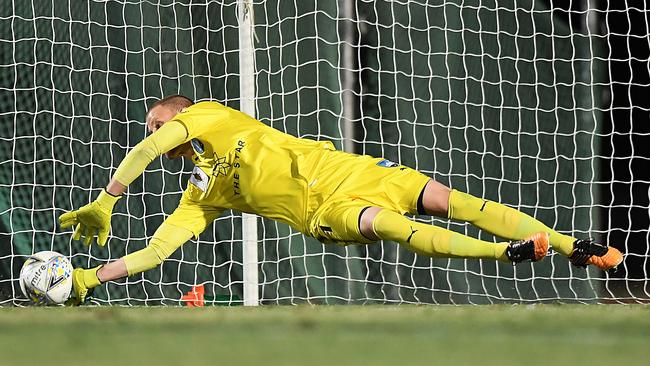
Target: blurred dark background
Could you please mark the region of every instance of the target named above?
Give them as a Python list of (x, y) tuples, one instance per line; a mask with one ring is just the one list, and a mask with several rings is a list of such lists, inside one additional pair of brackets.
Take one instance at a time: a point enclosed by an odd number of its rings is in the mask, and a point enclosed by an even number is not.
[[(596, 137), (600, 142), (601, 154), (597, 157), (600, 164), (599, 177), (602, 233), (600, 239), (626, 253), (624, 265), (612, 274), (607, 286), (612, 293), (623, 295), (628, 292), (644, 297), (648, 296), (647, 274), (650, 268), (647, 257), (650, 252), (649, 228), (650, 224), (649, 206), (650, 184), (650, 31), (650, 14), (647, 1), (615, 1), (595, 0), (591, 1), (549, 0), (550, 5), (559, 12), (558, 16), (578, 29), (589, 27), (590, 31), (605, 40), (602, 55), (608, 59), (604, 77), (604, 86), (597, 98), (602, 98), (603, 112), (602, 129)], [(615, 281), (624, 278), (628, 281)]]
[(603, 219), (603, 226), (609, 229), (608, 242), (627, 252), (624, 268), (614, 276), (629, 279), (627, 286), (633, 291), (648, 294), (647, 277), (650, 266), (648, 262), (650, 221), (649, 217), (650, 159), (650, 47), (648, 26), (650, 19), (646, 1), (601, 1), (598, 8), (608, 11), (600, 13), (600, 25), (609, 30), (606, 37), (610, 55), (609, 70), (609, 91), (602, 96), (609, 102), (604, 125), (602, 151), (601, 182), (614, 182), (601, 192), (603, 205), (611, 207)]

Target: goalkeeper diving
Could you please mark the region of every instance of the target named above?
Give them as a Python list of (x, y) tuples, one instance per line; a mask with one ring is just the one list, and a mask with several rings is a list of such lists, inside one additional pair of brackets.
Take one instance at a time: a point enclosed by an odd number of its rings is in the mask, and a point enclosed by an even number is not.
[[(616, 248), (595, 243), (592, 239), (579, 239), (556, 232), (539, 221), (515, 209), (450, 188), (409, 167), (380, 158), (337, 151), (331, 142), (297, 138), (274, 129), (241, 112), (212, 101), (195, 103), (187, 97), (175, 94), (155, 102), (146, 113), (146, 124), (152, 133), (130, 151), (119, 165), (107, 186), (92, 203), (59, 217), (61, 228), (75, 227), (73, 237), (90, 245), (96, 235), (98, 244), (102, 246), (107, 242), (112, 210), (130, 183), (143, 173), (148, 164), (162, 154), (171, 159), (187, 157), (195, 166), (177, 208), (158, 228), (146, 247), (112, 262), (91, 269), (74, 268), (72, 304), (83, 303), (91, 289), (105, 282), (136, 274), (156, 267), (191, 238), (196, 238), (226, 209), (255, 214), (287, 224), (295, 229), (324, 243), (351, 244), (370, 244), (378, 240), (393, 241), (418, 254), (438, 258), (471, 258), (494, 259), (506, 262), (539, 261), (545, 257), (550, 246), (578, 266), (594, 265), (603, 270), (614, 268), (623, 261), (623, 255)], [(497, 243), (484, 241), (432, 225), (416, 222), (406, 217), (406, 213), (417, 215), (430, 215), (468, 222), (506, 241)]]

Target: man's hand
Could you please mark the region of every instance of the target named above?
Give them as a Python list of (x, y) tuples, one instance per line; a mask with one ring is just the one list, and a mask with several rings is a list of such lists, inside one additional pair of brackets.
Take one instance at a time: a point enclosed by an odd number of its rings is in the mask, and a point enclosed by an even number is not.
[(97, 272), (102, 266), (100, 266), (90, 269), (85, 270), (81, 268), (74, 269), (72, 276), (73, 284), (70, 298), (66, 301), (66, 305), (71, 306), (80, 306), (92, 292), (93, 288), (101, 284), (97, 276)]
[(62, 214), (59, 218), (60, 225), (62, 229), (75, 225), (76, 227), (73, 236), (73, 240), (80, 240), (83, 235), (85, 237), (84, 244), (90, 245), (95, 235), (97, 235), (97, 242), (100, 246), (104, 246), (107, 240), (110, 224), (112, 210), (115, 203), (119, 200), (120, 196), (113, 196), (103, 190), (99, 195), (95, 201), (80, 208), (80, 209)]

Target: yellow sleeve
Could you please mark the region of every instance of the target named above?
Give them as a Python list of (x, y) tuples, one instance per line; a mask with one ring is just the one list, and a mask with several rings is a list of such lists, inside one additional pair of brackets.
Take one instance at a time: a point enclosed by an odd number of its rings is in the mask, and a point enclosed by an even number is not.
[(187, 229), (192, 233), (194, 238), (197, 238), (214, 220), (220, 216), (224, 209), (219, 207), (203, 204), (195, 201), (190, 198), (188, 190), (185, 190), (181, 198), (179, 205), (175, 210), (164, 222), (168, 224), (173, 225)]
[(200, 233), (220, 215), (223, 209), (215, 207), (199, 204), (192, 201), (184, 194), (178, 207), (161, 225), (154, 234), (147, 247), (124, 257), (127, 270), (129, 276), (154, 268), (171, 255), (174, 251), (193, 237), (197, 238)]
[(192, 232), (185, 228), (172, 225), (163, 222), (154, 234), (147, 247), (138, 251), (127, 255), (123, 258), (126, 266), (127, 270), (129, 276), (152, 269), (159, 265), (175, 251), (179, 247), (186, 242), (193, 236)]
[(187, 140), (198, 137), (213, 130), (218, 125), (227, 121), (232, 120), (236, 123), (237, 118), (252, 118), (216, 102), (210, 102), (200, 102), (184, 109), (174, 117), (174, 120), (181, 123), (186, 128), (188, 137)]
[(137, 178), (153, 160), (162, 154), (188, 141), (188, 133), (186, 127), (181, 123), (173, 120), (164, 124), (155, 132), (146, 138), (134, 147), (120, 164), (112, 177), (126, 187)]

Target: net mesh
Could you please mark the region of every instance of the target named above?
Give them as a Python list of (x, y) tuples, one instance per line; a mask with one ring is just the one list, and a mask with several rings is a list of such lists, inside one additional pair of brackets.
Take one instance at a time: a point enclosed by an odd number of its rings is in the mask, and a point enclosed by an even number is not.
[[(612, 54), (614, 34), (593, 24), (605, 24), (605, 9), (582, 8), (567, 12), (540, 1), (479, 1), (358, 1), (340, 8), (336, 2), (254, 2), (256, 116), (263, 122), (292, 135), (334, 142), (339, 148), (389, 159), (415, 168), (449, 186), (520, 209), (561, 232), (578, 237), (594, 236), (604, 242), (611, 240), (632, 258), (616, 276), (571, 267), (563, 256), (554, 254), (541, 263), (512, 266), (492, 261), (424, 258), (385, 241), (369, 246), (325, 246), (281, 224), (261, 218), (259, 228), (259, 290), (261, 304), (328, 303), (450, 303), (646, 301), (647, 253), (626, 246), (631, 225), (619, 227), (612, 215), (632, 215), (634, 207), (621, 206), (614, 197), (616, 184), (645, 183), (633, 173), (615, 179), (612, 160), (637, 158), (638, 152), (611, 148), (621, 135), (633, 139), (635, 132), (617, 130), (607, 118), (615, 105), (602, 96), (613, 91), (616, 83), (606, 71), (613, 62), (631, 63), (633, 58), (616, 59)], [(159, 224), (174, 210), (192, 167), (188, 161), (154, 160), (115, 208), (109, 244), (103, 248), (72, 242), (70, 232), (58, 228), (57, 215), (93, 200), (127, 152), (147, 135), (143, 118), (150, 101), (177, 92), (198, 100), (213, 99), (238, 109), (239, 86), (237, 2), (233, 1), (90, 1), (86, 3), (34, 0), (0, 4), (0, 116), (0, 192), (0, 304), (22, 303), (16, 275), (27, 255), (42, 250), (55, 250), (69, 256), (75, 266), (95, 266), (143, 248)], [(195, 241), (188, 242), (157, 269), (97, 288), (93, 299), (100, 304), (143, 305), (177, 305), (193, 285), (204, 284), (209, 303), (238, 303), (242, 296), (241, 216), (228, 211)], [(415, 219), (488, 240), (497, 239), (463, 223), (419, 217)], [(633, 212), (646, 220), (648, 212)], [(647, 230), (640, 234), (647, 245)]]

